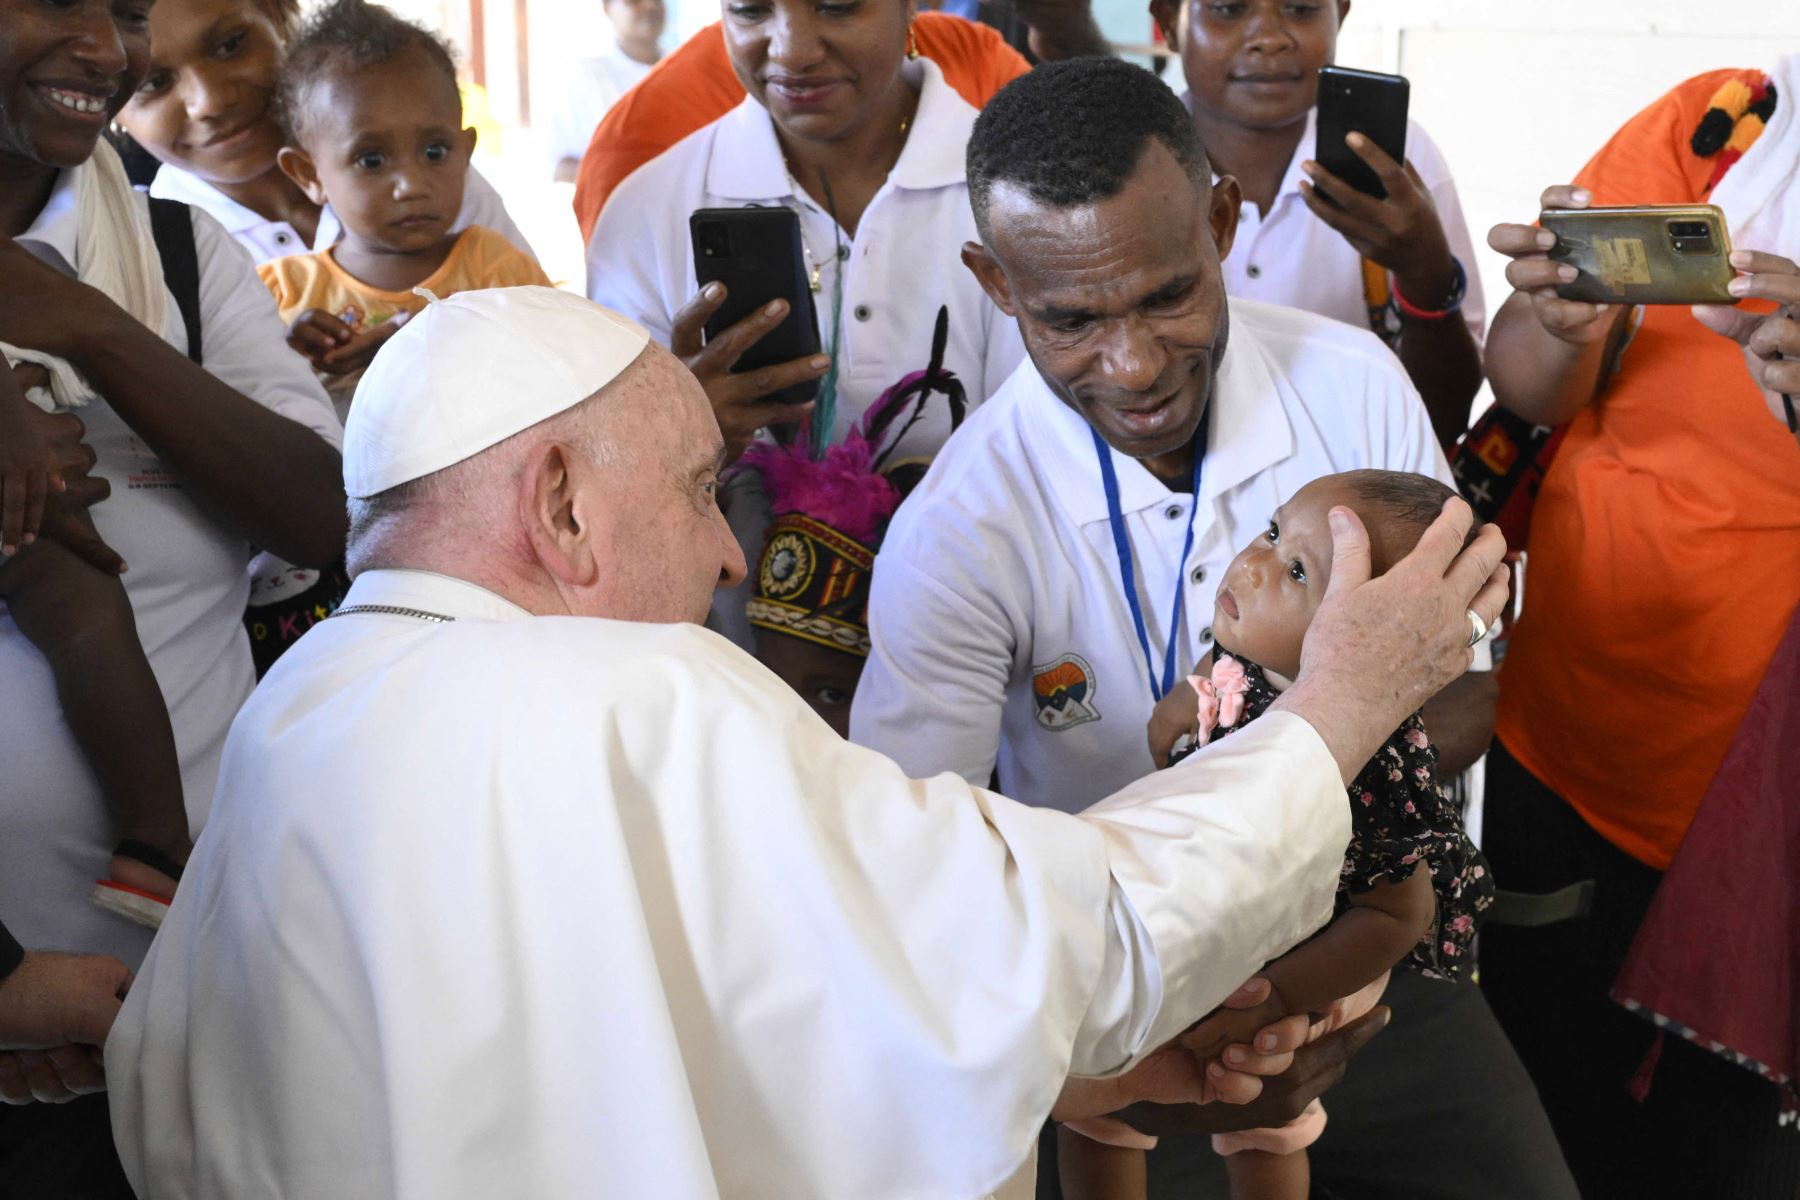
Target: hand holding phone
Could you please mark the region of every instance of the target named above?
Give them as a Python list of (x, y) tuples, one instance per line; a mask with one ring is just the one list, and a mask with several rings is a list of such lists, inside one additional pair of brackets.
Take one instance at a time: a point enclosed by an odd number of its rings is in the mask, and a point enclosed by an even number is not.
[(1557, 238), (1548, 257), (1575, 269), (1575, 278), (1558, 282), (1557, 292), (1561, 299), (1601, 304), (1732, 304), (1737, 298), (1728, 290), (1735, 273), (1729, 261), (1730, 243), (1722, 211), (1711, 205), (1660, 206), (1644, 205), (1566, 210), (1547, 208), (1540, 214), (1539, 225)]
[(674, 317), (670, 349), (687, 364), (708, 394), (727, 444), (728, 459), (734, 459), (761, 428), (793, 424), (805, 416), (830, 360), (822, 355), (798, 217), (790, 208), (752, 207), (696, 210), (689, 219), (699, 294)]
[(1348, 134), (1357, 133), (1368, 139), (1396, 164), (1405, 161), (1410, 82), (1402, 76), (1328, 66), (1319, 71), (1315, 158), (1330, 174), (1364, 195), (1383, 200), (1390, 193), (1386, 183), (1368, 162), (1347, 144)]
[(1437, 310), (1453, 293), (1455, 276), (1449, 244), (1428, 188), (1404, 157), (1408, 84), (1403, 77), (1325, 67), (1320, 73), (1317, 160), (1302, 165), (1311, 182), (1301, 186), (1302, 199), (1317, 217), (1344, 237), (1360, 255), (1391, 272), (1402, 295), (1418, 307)]
[(796, 386), (814, 384), (828, 369), (830, 360), (820, 353), (748, 372), (739, 369), (744, 354), (777, 328), (790, 313), (786, 300), (773, 300), (715, 336), (703, 341), (703, 329), (728, 299), (727, 287), (717, 282), (706, 285), (673, 319), (670, 350), (690, 369), (706, 392), (725, 441), (727, 462), (735, 461), (760, 429), (797, 423), (811, 411), (811, 399), (788, 403), (779, 398)]
[[(1618, 306), (1563, 299), (1558, 288), (1578, 277), (1576, 268), (1549, 258), (1557, 242), (1556, 234), (1535, 225), (1507, 222), (1493, 226), (1486, 239), (1490, 248), (1510, 259), (1504, 274), (1510, 287), (1529, 298), (1534, 317), (1547, 334), (1566, 344), (1580, 349), (1605, 340), (1611, 334), (1622, 310)], [(1587, 190), (1565, 184), (1548, 187), (1540, 195), (1539, 207), (1545, 210), (1584, 210), (1592, 201)]]

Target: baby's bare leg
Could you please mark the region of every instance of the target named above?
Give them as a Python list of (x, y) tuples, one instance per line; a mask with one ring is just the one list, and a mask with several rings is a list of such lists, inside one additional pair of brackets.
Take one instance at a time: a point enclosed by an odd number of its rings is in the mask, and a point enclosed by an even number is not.
[[(176, 749), (166, 705), (137, 635), (132, 609), (120, 580), (95, 568), (55, 541), (40, 538), (0, 567), (0, 594), (21, 633), (44, 654), (54, 675), (64, 718), (96, 775), (120, 841), (138, 841), (180, 865), (191, 850)], [(114, 857), (113, 880), (158, 895), (171, 895), (176, 881), (165, 872), (137, 858)]]
[(1310, 1188), (1310, 1170), (1307, 1152), (1302, 1150), (1281, 1154), (1258, 1150), (1245, 1150), (1225, 1156), (1231, 1200), (1307, 1200)]
[(1058, 1172), (1063, 1200), (1147, 1200), (1147, 1171), (1145, 1151), (1107, 1145), (1060, 1127), (1057, 1131)]

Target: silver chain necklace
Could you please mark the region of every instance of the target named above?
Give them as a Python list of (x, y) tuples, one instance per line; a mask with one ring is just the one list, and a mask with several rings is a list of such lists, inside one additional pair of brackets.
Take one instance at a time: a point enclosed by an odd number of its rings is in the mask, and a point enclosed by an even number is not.
[(358, 613), (369, 613), (405, 616), (435, 623), (452, 623), (456, 618), (450, 616), (413, 608), (373, 604), (358, 604), (338, 608), (331, 616), (335, 617)]

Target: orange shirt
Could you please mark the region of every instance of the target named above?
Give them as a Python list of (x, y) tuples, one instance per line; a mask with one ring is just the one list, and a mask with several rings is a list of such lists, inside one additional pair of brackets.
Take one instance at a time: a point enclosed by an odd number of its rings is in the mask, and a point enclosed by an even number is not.
[[(328, 250), (279, 258), (257, 265), (258, 273), (275, 298), (283, 323), (291, 322), (300, 312), (313, 307), (343, 318), (345, 310), (354, 308), (360, 319), (349, 323), (365, 327), (379, 326), (401, 312), (417, 313), (428, 301), (410, 291), (386, 291), (372, 286), (347, 273)], [(552, 285), (538, 264), (494, 230), (472, 225), (461, 233), (440, 267), (418, 285), (442, 299), (460, 291), (524, 285)]]
[[(606, 198), (628, 175), (684, 138), (725, 115), (743, 101), (746, 94), (729, 65), (720, 24), (714, 22), (670, 54), (608, 111), (596, 130), (579, 167), (574, 206), (584, 241), (590, 237)], [(920, 13), (913, 25), (918, 51), (938, 64), (947, 82), (978, 111), (997, 90), (1029, 69), (1029, 64), (990, 27), (939, 13)]]
[[(1511, 752), (1614, 845), (1653, 867), (1666, 868), (1728, 748), (1800, 598), (1800, 448), (1771, 416), (1736, 344), (1703, 328), (1682, 306), (1649, 307), (1616, 375), (1572, 423), (1542, 485), (1529, 538), (1523, 614), (1503, 665), (1497, 731)], [(1728, 79), (1759, 77), (1757, 72), (1719, 70), (1682, 83), (1624, 126), (1576, 178), (1598, 205), (1701, 202), (1713, 163), (1696, 157), (1686, 144), (1717, 88)], [(1800, 247), (1765, 246), (1756, 248), (1793, 256)]]

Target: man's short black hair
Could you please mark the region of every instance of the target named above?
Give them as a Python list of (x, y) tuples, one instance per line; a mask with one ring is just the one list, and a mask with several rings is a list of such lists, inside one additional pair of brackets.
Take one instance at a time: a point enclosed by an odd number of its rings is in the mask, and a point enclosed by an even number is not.
[(1197, 184), (1210, 185), (1210, 166), (1189, 112), (1168, 86), (1147, 70), (1111, 57), (1085, 57), (1040, 65), (1007, 85), (988, 102), (976, 122), (967, 147), (966, 172), (975, 219), (985, 238), (988, 208), (993, 188), (1001, 183), (1018, 186), (1035, 202), (1061, 209), (1087, 205), (1119, 194), (1153, 138), (1162, 142)]
[(367, 0), (333, 0), (306, 20), (288, 47), (278, 82), (275, 110), (289, 141), (301, 145), (310, 93), (325, 77), (388, 63), (410, 52), (421, 52), (432, 65), (440, 68), (453, 92), (457, 86), (457, 68), (454, 54), (447, 42), (437, 34)]
[[(1414, 543), (1441, 513), (1445, 503), (1459, 493), (1435, 478), (1418, 473), (1373, 469), (1362, 469), (1344, 473), (1343, 481), (1350, 492), (1382, 513), (1412, 530)], [(1479, 521), (1473, 524), (1465, 541), (1465, 549), (1482, 527)]]

